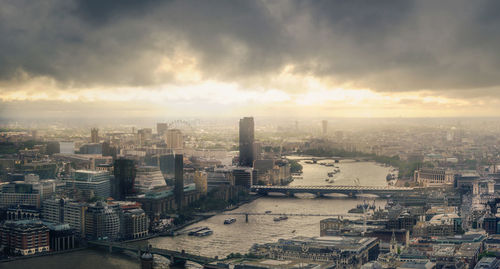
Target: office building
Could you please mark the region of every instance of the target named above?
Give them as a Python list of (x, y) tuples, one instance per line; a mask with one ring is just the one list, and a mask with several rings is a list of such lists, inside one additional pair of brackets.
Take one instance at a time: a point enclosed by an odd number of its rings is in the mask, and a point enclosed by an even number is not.
[(425, 187), (437, 187), (447, 185), (453, 185), (454, 181), (454, 173), (450, 170), (445, 169), (441, 168), (423, 168), (415, 171), (414, 176), (415, 181)]
[(44, 223), (49, 229), (49, 243), (51, 251), (63, 251), (75, 248), (76, 246), (75, 234), (75, 230), (71, 229), (70, 224), (62, 224)]
[(160, 155), (159, 163), (160, 169), (163, 174), (170, 175), (174, 175), (175, 171), (175, 158), (174, 154), (168, 154), (164, 155)]
[(280, 260), (288, 260), (305, 259), (315, 261), (325, 261), (332, 262), (336, 268), (358, 268), (363, 264), (377, 259), (379, 252), (379, 239), (368, 237), (357, 237), (327, 236), (325, 237), (297, 237), (290, 239), (279, 239), (277, 243), (257, 244), (251, 248), (250, 252), (256, 255), (268, 258)]
[(477, 269), (493, 269), (500, 268), (500, 260), (495, 257), (483, 257), (476, 265), (474, 268)]
[(148, 140), (149, 142), (152, 138), (152, 129), (150, 128), (142, 128), (144, 129), (139, 129), (137, 133), (138, 140), (138, 144), (141, 145), (145, 145)]
[(194, 176), (194, 183), (195, 181), (196, 190), (200, 192), (202, 195), (206, 195), (207, 193), (208, 187), (207, 182), (208, 176), (206, 172), (204, 171), (195, 171)]
[(79, 150), (79, 154), (95, 154), (99, 155), (102, 154), (102, 144), (100, 143), (88, 143), (90, 144), (85, 144), (81, 146)]
[(102, 202), (98, 202), (88, 206), (85, 217), (85, 230), (86, 238), (90, 240), (115, 240), (119, 238), (120, 228), (120, 221), (118, 213), (115, 208), (108, 205)]
[(168, 123), (157, 123), (157, 133), (159, 137), (163, 137), (166, 132), (168, 129)]
[(177, 129), (168, 129), (166, 132), (165, 139), (166, 145), (167, 143), (167, 148), (172, 149), (182, 149), (184, 144), (183, 137), (181, 130)]
[(253, 166), (254, 156), (254, 121), (253, 117), (246, 117), (239, 120), (239, 166), (251, 167)]
[(137, 172), (135, 162), (134, 160), (121, 158), (114, 161), (114, 169), (113, 192), (113, 197), (118, 200), (124, 200), (127, 196), (136, 194), (134, 189), (136, 174)]
[(232, 170), (232, 174), (234, 178), (234, 185), (237, 186), (242, 186), (246, 188), (250, 188), (252, 186), (253, 182), (253, 169), (251, 168), (236, 168)]
[[(14, 182), (2, 186), (2, 192), (0, 192), (0, 208), (7, 208), (10, 206), (15, 206), (19, 205), (32, 206), (36, 208), (40, 208), (41, 202), (41, 196), (40, 189), (34, 188), (32, 184), (27, 184), (23, 182)], [(41, 190), (43, 191), (43, 187)]]
[(175, 199), (177, 206), (178, 210), (181, 210), (183, 206), (184, 194), (184, 190), (183, 169), (183, 155), (179, 154), (176, 154), (175, 157), (175, 188), (174, 186)]
[(75, 152), (75, 143), (72, 141), (60, 141), (59, 144), (59, 149), (60, 147), (59, 153), (64, 154), (74, 154)]
[(87, 209), (87, 204), (67, 199), (48, 199), (43, 202), (42, 213), (42, 220), (58, 224), (64, 223), (69, 225), (71, 229), (75, 231), (76, 236), (81, 236), (85, 235), (85, 213)]
[(105, 198), (109, 198), (111, 189), (110, 177), (110, 173), (106, 171), (77, 170), (72, 173), (72, 179), (69, 180), (65, 180), (67, 189), (71, 190), (84, 192), (87, 198), (91, 198), (95, 196)]
[(143, 209), (139, 208), (136, 208), (128, 210), (124, 210), (122, 214), (122, 219), (124, 230), (122, 233), (124, 239), (135, 239), (147, 236), (149, 227), (149, 221), (148, 217)]
[(22, 220), (18, 221), (5, 221), (0, 227), (0, 240), (2, 247), (10, 250), (12, 254), (23, 255), (31, 255), (50, 251), (49, 250), (49, 231), (48, 227), (38, 220)]
[(155, 188), (162, 187), (166, 186), (166, 182), (159, 168), (154, 166), (142, 166), (137, 168), (136, 177), (134, 182), (134, 186), (136, 193), (145, 193), (154, 189)]
[(91, 141), (89, 142), (94, 143), (99, 143), (99, 139), (98, 130), (97, 128), (92, 128), (91, 131)]

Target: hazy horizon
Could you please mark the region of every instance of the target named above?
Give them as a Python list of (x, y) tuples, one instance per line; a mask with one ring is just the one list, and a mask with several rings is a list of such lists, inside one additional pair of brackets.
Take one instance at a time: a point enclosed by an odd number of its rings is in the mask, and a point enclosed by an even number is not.
[(500, 7), (497, 1), (383, 1), (375, 3), (359, 1), (169, 1), (70, 1), (55, 0), (32, 3), (28, 1), (5, 1), (0, 6), (0, 34), (5, 37), (0, 43), (0, 117), (5, 118), (55, 118), (192, 117), (207, 117), (278, 116), (302, 118), (467, 117), (495, 117), (500, 113), (500, 17), (496, 12)]

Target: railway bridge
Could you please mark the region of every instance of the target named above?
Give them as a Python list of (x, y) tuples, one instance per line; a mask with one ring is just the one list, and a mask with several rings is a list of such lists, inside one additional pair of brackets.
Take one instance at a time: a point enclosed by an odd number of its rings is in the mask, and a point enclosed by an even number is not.
[(344, 194), (353, 197), (359, 194), (374, 194), (383, 197), (387, 197), (399, 193), (406, 193), (413, 192), (415, 188), (409, 187), (378, 186), (344, 186), (340, 185), (324, 186), (275, 186), (255, 185), (251, 185), (251, 191), (264, 195), (272, 192), (275, 193), (282, 193), (291, 196), (298, 193), (309, 193), (318, 196), (322, 196), (326, 194), (333, 194), (331, 193)]

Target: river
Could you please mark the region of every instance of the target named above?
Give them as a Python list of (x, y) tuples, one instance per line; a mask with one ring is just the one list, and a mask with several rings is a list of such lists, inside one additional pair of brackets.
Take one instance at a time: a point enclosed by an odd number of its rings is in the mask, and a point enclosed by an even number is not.
[[(277, 222), (273, 221), (273, 216), (249, 216), (248, 224), (243, 216), (237, 216), (237, 221), (230, 225), (224, 225), (222, 221), (229, 216), (218, 215), (185, 228), (187, 229), (199, 226), (207, 226), (213, 230), (214, 234), (206, 237), (193, 237), (186, 235), (182, 235), (174, 237), (161, 237), (150, 239), (148, 243), (156, 247), (180, 250), (199, 255), (224, 257), (232, 252), (246, 253), (253, 244), (258, 243), (274, 242), (281, 238), (291, 238), (297, 236), (319, 236), (319, 222), (326, 217), (308, 217), (290, 216), (288, 220)], [(262, 212), (269, 211), (286, 214), (296, 213), (309, 214), (346, 214), (348, 210), (354, 207), (364, 199), (374, 200), (375, 198), (347, 198), (341, 195), (333, 195), (322, 198), (316, 198), (312, 195), (301, 195), (301, 198), (293, 198), (269, 195), (235, 209), (234, 212)], [(352, 160), (343, 160), (336, 164), (341, 171), (334, 175), (335, 183), (325, 182), (328, 173), (335, 168), (316, 164), (309, 164), (301, 160), (303, 167), (302, 179), (295, 179), (290, 186), (307, 185), (354, 185), (354, 179), (358, 178), (360, 185), (368, 186), (386, 186), (386, 174), (392, 169), (372, 162), (356, 162)], [(9, 268), (32, 268), (28, 266), (23, 266), (27, 261), (36, 263), (38, 269), (51, 268), (56, 259), (59, 264), (65, 261), (73, 261), (71, 268), (116, 268), (116, 264), (121, 263), (118, 268), (138, 268), (138, 262), (122, 255), (109, 255), (90, 250), (85, 251), (8, 263)], [(375, 202), (377, 206), (384, 206), (386, 201), (382, 199), (376, 199)], [(83, 259), (89, 261), (88, 266), (79, 267)], [(101, 266), (91, 266), (95, 262)], [(331, 161), (318, 161), (322, 162), (333, 162)]]

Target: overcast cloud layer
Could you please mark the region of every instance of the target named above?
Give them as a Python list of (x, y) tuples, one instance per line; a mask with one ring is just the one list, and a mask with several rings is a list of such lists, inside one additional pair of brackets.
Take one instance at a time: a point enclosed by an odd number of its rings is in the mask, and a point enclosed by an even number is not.
[(159, 89), (166, 85), (180, 87), (206, 81), (215, 81), (235, 85), (242, 91), (263, 91), (275, 89), (284, 93), (301, 94), (310, 90), (302, 83), (296, 83), (299, 78), (313, 78), (326, 87), (364, 89), (386, 94), (391, 93), (417, 92), (461, 100), (480, 97), (499, 99), (500, 92), (500, 1), (310, 1), (160, 1), (152, 0), (142, 1), (124, 0), (110, 1), (88, 0), (73, 1), (65, 0), (33, 1), (13, 0), (0, 3), (0, 90), (13, 96), (31, 80), (48, 80), (50, 87), (69, 92), (89, 88), (118, 88)]

